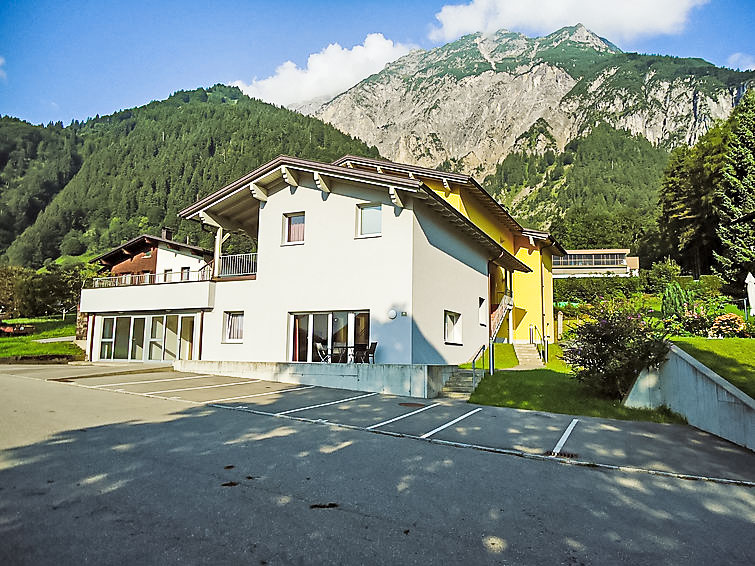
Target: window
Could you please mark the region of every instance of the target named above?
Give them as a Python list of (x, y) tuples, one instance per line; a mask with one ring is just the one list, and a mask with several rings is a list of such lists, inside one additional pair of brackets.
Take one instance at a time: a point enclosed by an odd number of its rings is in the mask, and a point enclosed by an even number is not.
[(486, 303), (486, 299), (482, 297), (479, 297), (478, 315), (479, 319), (479, 324), (483, 326), (487, 326), (488, 315)]
[(284, 243), (304, 243), (305, 216), (304, 211), (300, 213), (284, 214)]
[(163, 276), (164, 275), (163, 281), (166, 282), (171, 282), (172, 280), (172, 269), (166, 269), (165, 268)]
[(225, 312), (224, 342), (243, 342), (243, 324), (244, 312)]
[(181, 281), (188, 281), (190, 278), (190, 268), (188, 267), (182, 267), (181, 270)]
[(380, 204), (362, 204), (357, 207), (358, 218), (357, 221), (358, 228), (357, 230), (358, 236), (379, 236), (381, 233), (381, 222), (382, 210)]
[(289, 360), (300, 362), (321, 362), (344, 363), (365, 360), (370, 341), (370, 311), (364, 311), (342, 311), (289, 313)]
[(461, 314), (446, 310), (444, 313), (444, 339), (447, 344), (457, 344), (461, 346), (462, 342)]

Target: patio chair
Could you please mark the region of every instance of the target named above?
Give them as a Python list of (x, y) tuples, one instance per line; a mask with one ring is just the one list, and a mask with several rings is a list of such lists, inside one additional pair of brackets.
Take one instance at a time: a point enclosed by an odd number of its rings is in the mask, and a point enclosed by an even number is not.
[(315, 342), (316, 354), (317, 352), (319, 359), (320, 357), (320, 362), (327, 362), (327, 363), (331, 362), (331, 357), (326, 346), (319, 342)]
[(377, 342), (372, 342), (369, 347), (356, 345), (355, 348), (355, 361), (363, 363), (375, 363), (375, 351), (377, 346)]

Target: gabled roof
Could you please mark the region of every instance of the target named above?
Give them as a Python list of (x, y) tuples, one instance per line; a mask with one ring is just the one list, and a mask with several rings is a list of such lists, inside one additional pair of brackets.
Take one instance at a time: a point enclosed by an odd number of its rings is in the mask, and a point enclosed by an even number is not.
[[(466, 217), (439, 196), (435, 192), (419, 179), (347, 167), (281, 155), (179, 212), (179, 217), (202, 221), (204, 212), (211, 207), (222, 208), (223, 201), (237, 200), (241, 191), (247, 191), (265, 200), (267, 188), (282, 180), (287, 184), (298, 183), (296, 177), (302, 174), (311, 175), (318, 186), (327, 191), (331, 181), (335, 179), (376, 186), (389, 190), (393, 202), (400, 201), (401, 194), (408, 195), (421, 200), (445, 219), (453, 224), (464, 234), (486, 248), (492, 260), (509, 269), (530, 272), (530, 268), (511, 254)], [(235, 210), (229, 206), (228, 211)]]
[(123, 244), (101, 255), (90, 260), (90, 263), (101, 263), (107, 266), (112, 266), (132, 257), (137, 254), (157, 246), (161, 244), (171, 249), (183, 251), (210, 260), (213, 256), (213, 252), (203, 248), (147, 234), (143, 234), (126, 242)]
[(454, 183), (470, 188), (470, 194), (485, 208), (492, 213), (513, 232), (541, 240), (556, 248), (557, 255), (566, 254), (565, 250), (557, 240), (547, 232), (525, 228), (518, 223), (509, 212), (476, 181), (472, 176), (456, 173), (438, 171), (434, 169), (382, 160), (351, 155), (346, 155), (333, 162), (334, 165), (349, 167), (366, 167), (397, 176), (406, 176), (410, 178), (425, 177)]
[(444, 172), (434, 169), (382, 160), (367, 158), (351, 155), (346, 155), (333, 162), (333, 164), (347, 167), (360, 165), (372, 168), (380, 168), (383, 172), (398, 176), (402, 175), (431, 178), (443, 181), (452, 182), (470, 188), (470, 193), (480, 204), (484, 208), (491, 212), (505, 225), (512, 231), (516, 233), (520, 232), (524, 229), (503, 206), (497, 201), (471, 176), (457, 173)]

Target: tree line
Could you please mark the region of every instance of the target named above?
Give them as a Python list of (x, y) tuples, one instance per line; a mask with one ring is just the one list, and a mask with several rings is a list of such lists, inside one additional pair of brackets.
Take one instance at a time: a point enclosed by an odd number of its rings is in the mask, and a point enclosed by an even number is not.
[(218, 85), (211, 88), (177, 92), (163, 101), (69, 125), (34, 126), (6, 117), (0, 123), (0, 219), (8, 218), (0, 232), (0, 255), (10, 264), (39, 268), (49, 259), (100, 252), (144, 232), (156, 233), (163, 224), (174, 228), (177, 239), (189, 238), (193, 243), (207, 245), (209, 236), (192, 222), (180, 222), (176, 215), (179, 210), (282, 153), (327, 162), (348, 153), (377, 158), (378, 152), (321, 121), (247, 97), (234, 87)]

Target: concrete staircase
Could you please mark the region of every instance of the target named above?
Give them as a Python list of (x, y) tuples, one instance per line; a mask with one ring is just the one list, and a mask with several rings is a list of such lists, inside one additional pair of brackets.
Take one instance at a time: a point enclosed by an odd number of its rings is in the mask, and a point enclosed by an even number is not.
[[(462, 369), (456, 369), (444, 386), (441, 392), (442, 397), (457, 399), (467, 400), (474, 389), (473, 384), (473, 374), (472, 370)], [(482, 370), (478, 370), (478, 380), (481, 379)]]
[(516, 356), (519, 361), (519, 365), (509, 369), (518, 370), (524, 370), (541, 368), (545, 367), (539, 354), (537, 348), (534, 344), (514, 344), (514, 349)]

